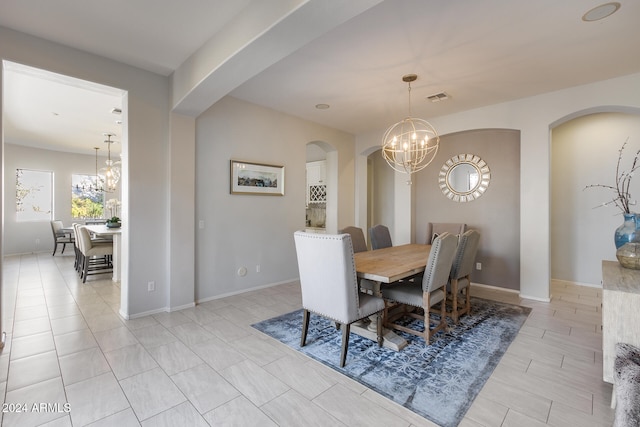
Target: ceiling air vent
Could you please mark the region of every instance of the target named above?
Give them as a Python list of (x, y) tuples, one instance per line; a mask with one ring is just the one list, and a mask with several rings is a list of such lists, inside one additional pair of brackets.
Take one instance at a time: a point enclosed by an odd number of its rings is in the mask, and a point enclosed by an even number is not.
[(449, 97), (450, 96), (443, 92), (432, 95), (428, 96), (427, 95), (426, 99), (432, 102), (437, 102), (448, 99)]

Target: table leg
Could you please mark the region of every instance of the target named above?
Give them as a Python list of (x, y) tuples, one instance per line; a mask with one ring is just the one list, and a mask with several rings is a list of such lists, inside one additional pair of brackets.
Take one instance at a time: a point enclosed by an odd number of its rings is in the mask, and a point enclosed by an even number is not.
[[(367, 319), (370, 321), (362, 323), (362, 321), (352, 324), (351, 331), (366, 338), (376, 341), (377, 339), (377, 331), (378, 315), (372, 315)], [(407, 343), (405, 339), (398, 335), (393, 331), (389, 329), (383, 328), (383, 346), (392, 350), (399, 351), (406, 347)], [(373, 286), (373, 295), (381, 297), (381, 292), (380, 290), (381, 282), (375, 281), (369, 281)]]
[(113, 237), (113, 259), (112, 257), (113, 273), (112, 279), (115, 283), (120, 281), (121, 255), (121, 234), (114, 234)]

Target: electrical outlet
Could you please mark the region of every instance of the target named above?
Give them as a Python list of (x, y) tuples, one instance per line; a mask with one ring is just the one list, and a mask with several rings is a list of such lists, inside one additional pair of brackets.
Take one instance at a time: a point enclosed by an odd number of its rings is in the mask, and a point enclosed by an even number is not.
[(256, 272), (259, 273), (260, 273), (261, 266), (259, 265), (261, 264), (257, 264), (256, 267)]
[(148, 292), (156, 291), (155, 290), (155, 282), (153, 281), (149, 281), (148, 284)]
[(479, 262), (477, 262), (476, 265), (476, 270), (482, 270), (482, 264)]
[(205, 228), (205, 224), (204, 220), (199, 220), (199, 229), (203, 229)]
[(35, 245), (38, 246), (40, 245), (40, 239), (35, 239)]

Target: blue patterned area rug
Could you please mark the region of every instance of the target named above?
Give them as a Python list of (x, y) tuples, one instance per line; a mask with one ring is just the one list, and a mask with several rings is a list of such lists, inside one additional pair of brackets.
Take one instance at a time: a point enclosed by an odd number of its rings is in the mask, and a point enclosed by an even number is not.
[[(403, 350), (398, 352), (385, 348), (379, 348), (375, 342), (351, 333), (345, 368), (338, 367), (341, 344), (341, 333), (335, 327), (333, 322), (312, 313), (305, 347), (300, 348), (302, 309), (254, 324), (254, 328), (319, 361), (339, 372), (357, 381), (442, 427), (457, 426), (516, 335), (530, 312), (530, 308), (472, 297), (472, 314), (461, 317), (459, 324), (435, 335), (430, 346), (426, 346), (422, 338), (396, 331), (410, 343)], [(423, 321), (408, 318), (407, 323), (421, 329)], [(440, 316), (431, 314), (431, 322), (437, 321)]]

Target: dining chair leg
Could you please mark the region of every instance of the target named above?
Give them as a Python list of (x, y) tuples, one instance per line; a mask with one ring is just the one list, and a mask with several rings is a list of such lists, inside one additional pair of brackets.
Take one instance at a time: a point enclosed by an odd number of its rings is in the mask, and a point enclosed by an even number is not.
[(458, 286), (458, 280), (456, 279), (452, 279), (451, 282), (452, 304), (452, 317), (455, 324), (459, 324), (458, 301), (458, 297), (459, 293)]
[(423, 295), (424, 319), (424, 330), (423, 334), (426, 345), (430, 345), (430, 339), (431, 335), (430, 330), (430, 295), (428, 292), (424, 292)]
[(470, 295), (470, 288), (471, 284), (470, 280), (470, 276), (467, 276), (467, 285), (465, 290), (466, 302), (466, 307), (465, 309), (467, 317), (471, 312)]
[(64, 254), (64, 251), (66, 247), (66, 243), (63, 243), (63, 248), (61, 254)]
[(86, 282), (89, 265), (89, 257), (85, 256), (84, 255), (83, 266), (82, 282), (84, 283)]
[(350, 324), (345, 324), (343, 325), (342, 326), (342, 347), (340, 361), (340, 367), (344, 367), (346, 360), (346, 356), (348, 348), (350, 328)]
[(78, 256), (78, 262), (77, 271), (79, 274), (81, 278), (82, 276), (83, 269), (84, 263), (84, 255), (80, 252)]
[[(382, 348), (384, 338), (383, 337), (383, 326), (382, 311), (381, 311), (377, 313), (377, 338), (378, 346)], [(385, 311), (386, 309), (386, 301), (385, 303)]]
[(306, 343), (306, 338), (308, 330), (309, 322), (309, 311), (305, 309), (304, 311), (303, 309), (303, 316), (302, 331), (300, 345), (302, 347), (304, 347)]
[(441, 329), (446, 329), (447, 325), (446, 314), (446, 294), (441, 303), (440, 319), (440, 323), (434, 331), (434, 333)]

